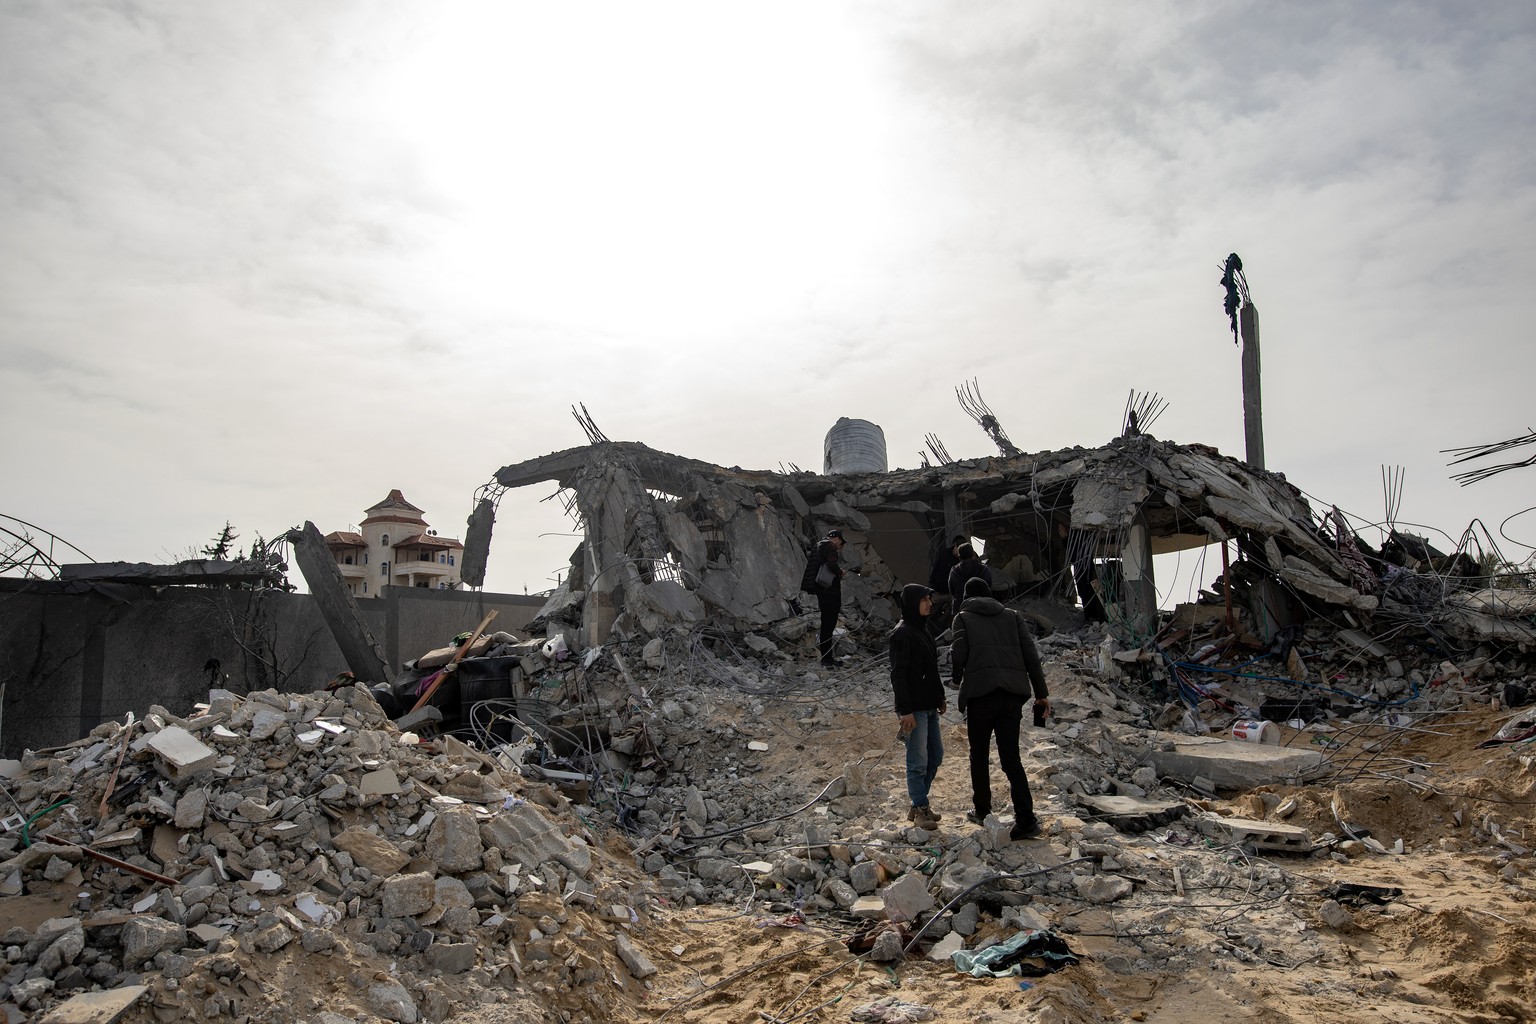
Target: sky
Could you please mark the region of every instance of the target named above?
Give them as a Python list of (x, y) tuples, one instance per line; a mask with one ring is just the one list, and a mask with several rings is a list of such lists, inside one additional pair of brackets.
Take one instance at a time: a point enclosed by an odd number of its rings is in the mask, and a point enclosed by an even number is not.
[[(443, 534), (462, 537), (474, 493), (500, 467), (586, 442), (570, 408), (581, 402), (608, 436), (727, 466), (820, 469), (822, 439), (841, 415), (881, 425), (892, 468), (917, 466), (929, 431), (962, 459), (996, 451), (954, 398), (970, 379), (1024, 451), (1102, 445), (1117, 435), (1129, 390), (1158, 393), (1169, 405), (1150, 432), (1243, 457), (1241, 362), (1222, 308), (1221, 261), (1239, 252), (1261, 320), (1266, 460), (1324, 509), (1334, 503), (1367, 524), (1385, 519), (1383, 467), (1402, 468), (1399, 520), (1451, 548), (1475, 519), (1518, 561), (1536, 540), (1536, 466), (1461, 488), (1441, 451), (1531, 432), (1536, 310), (1536, 7), (1528, 3), (1110, 3), (907, 0), (744, 3), (71, 2), (0, 0), (0, 514), (54, 533), (99, 561), (169, 561), (207, 543), (228, 520), (244, 542), (313, 520), (323, 532), (349, 528), (395, 487)], [(507, 493), (500, 506), (486, 589), (517, 593), (548, 589), (578, 540), (549, 483)]]

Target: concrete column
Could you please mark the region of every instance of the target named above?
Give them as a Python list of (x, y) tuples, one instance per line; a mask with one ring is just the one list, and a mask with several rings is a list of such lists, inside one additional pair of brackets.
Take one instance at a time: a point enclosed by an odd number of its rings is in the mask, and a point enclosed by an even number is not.
[(1264, 444), (1263, 440), (1260, 371), (1259, 322), (1256, 307), (1248, 301), (1239, 312), (1239, 323), (1243, 341), (1242, 366), (1243, 406), (1247, 464), (1257, 469), (1265, 469)]
[(1120, 598), (1122, 613), (1127, 626), (1139, 633), (1151, 633), (1157, 618), (1157, 602), (1150, 539), (1146, 524), (1138, 522), (1131, 526), (1126, 533), (1121, 554), (1123, 593)]

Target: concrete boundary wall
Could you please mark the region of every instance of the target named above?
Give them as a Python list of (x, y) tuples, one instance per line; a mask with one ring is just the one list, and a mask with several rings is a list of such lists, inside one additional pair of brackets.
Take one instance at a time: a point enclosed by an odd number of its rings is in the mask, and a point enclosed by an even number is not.
[[(309, 595), (203, 587), (86, 586), (4, 579), (0, 583), (0, 757), (19, 757), (23, 749), (40, 749), (72, 742), (106, 720), (121, 719), (130, 711), (141, 717), (155, 703), (180, 716), (206, 697), (211, 681), (205, 664), (217, 658), (223, 686), (238, 692), (271, 688), (291, 693), (319, 690), (347, 665)], [(540, 597), (414, 588), (385, 588), (382, 597), (361, 602), (361, 612), (395, 668), (471, 628), (492, 608), (498, 612), (491, 629), (519, 632), (544, 603)]]

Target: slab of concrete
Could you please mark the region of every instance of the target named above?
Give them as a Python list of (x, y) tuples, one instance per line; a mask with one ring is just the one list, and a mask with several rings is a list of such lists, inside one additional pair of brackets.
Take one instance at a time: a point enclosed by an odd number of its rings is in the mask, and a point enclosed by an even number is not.
[(145, 985), (133, 985), (106, 991), (85, 993), (75, 996), (56, 1007), (41, 1020), (38, 1024), (112, 1024), (149, 990)]
[[(1150, 758), (1159, 775), (1188, 782), (1198, 776), (1208, 780), (1220, 789), (1245, 790), (1264, 785), (1295, 783), (1316, 773), (1325, 765), (1326, 757), (1322, 752), (1261, 744), (1244, 743), (1211, 737), (1194, 737), (1168, 733), (1157, 733), (1149, 735), (1153, 748)], [(1174, 750), (1164, 749), (1171, 741)]]
[(1189, 805), (1179, 801), (1142, 799), (1120, 795), (1084, 795), (1076, 798), (1078, 803), (1094, 811), (1096, 816), (1121, 832), (1136, 833), (1148, 831), (1181, 818), (1189, 812)]
[(167, 726), (149, 739), (147, 745), (156, 755), (156, 766), (162, 774), (174, 781), (181, 781), (212, 767), (217, 760), (217, 753), (179, 726)]

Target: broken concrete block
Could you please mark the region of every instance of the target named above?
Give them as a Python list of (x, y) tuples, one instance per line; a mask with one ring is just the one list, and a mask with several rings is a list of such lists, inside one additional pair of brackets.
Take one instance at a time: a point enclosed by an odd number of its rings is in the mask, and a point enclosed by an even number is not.
[(657, 968), (634, 944), (626, 932), (620, 929), (615, 938), (616, 952), (634, 977), (644, 979), (657, 973)]
[(391, 843), (381, 837), (362, 828), (352, 827), (334, 836), (332, 841), (336, 848), (350, 854), (355, 862), (377, 875), (384, 876), (393, 875), (409, 863), (410, 859)]
[(268, 953), (276, 952), (291, 943), (295, 937), (293, 932), (283, 924), (279, 922), (257, 931), (251, 938), (253, 948), (259, 952)]
[(389, 981), (375, 983), (367, 988), (366, 1001), (370, 1010), (387, 1020), (402, 1024), (415, 1024), (419, 1017), (419, 1011), (408, 991), (399, 982)]
[(424, 843), (424, 853), (436, 862), (441, 870), (453, 875), (479, 869), (483, 862), (483, 849), (479, 817), (473, 809), (463, 806), (451, 806), (443, 810), (432, 824)]
[(882, 890), (881, 896), (887, 917), (892, 921), (903, 922), (913, 922), (921, 914), (935, 907), (936, 900), (927, 887), (927, 878), (919, 872), (908, 872)]
[(434, 968), (446, 974), (460, 974), (471, 970), (476, 963), (477, 947), (472, 941), (459, 943), (435, 943), (428, 948), (427, 955)]
[(184, 927), (163, 919), (150, 917), (136, 917), (124, 924), (121, 936), (124, 967), (131, 970), (145, 964), (161, 951), (178, 949), (186, 944), (186, 931)]
[(386, 879), (381, 890), (381, 913), (386, 917), (412, 917), (426, 912), (434, 906), (436, 892), (433, 875), (426, 871), (412, 874), (394, 876)]
[(248, 735), (252, 741), (266, 740), (272, 738), (280, 728), (287, 724), (287, 716), (280, 712), (266, 708), (258, 708), (252, 717)]
[(149, 739), (147, 745), (156, 755), (156, 768), (171, 781), (183, 781), (211, 768), (217, 760), (217, 753), (197, 739), (186, 730), (177, 726), (166, 726)]
[(952, 931), (933, 945), (927, 955), (930, 960), (940, 962), (951, 959), (953, 953), (965, 948), (964, 937), (957, 931)]
[(1074, 877), (1073, 884), (1080, 897), (1091, 903), (1110, 903), (1129, 896), (1134, 888), (1132, 882), (1118, 876), (1098, 875), (1080, 875)]
[(190, 788), (176, 802), (174, 814), (174, 826), (179, 829), (194, 829), (203, 827), (209, 798), (208, 792), (200, 788)]
[(82, 993), (55, 1007), (36, 1024), (111, 1024), (124, 1014), (132, 1005), (148, 992), (148, 985), (132, 985), (106, 991)]
[(575, 838), (567, 838), (530, 803), (522, 802), (501, 811), (479, 825), (484, 846), (500, 849), (503, 857), (515, 861), (526, 869), (537, 869), (549, 860), (556, 860), (585, 879), (592, 866), (592, 855), (585, 843)]
[(1353, 927), (1354, 919), (1350, 912), (1335, 900), (1330, 899), (1321, 904), (1319, 911), (1320, 915), (1327, 926), (1335, 930), (1346, 930)]
[(865, 919), (881, 919), (885, 917), (885, 904), (881, 898), (873, 896), (863, 896), (858, 899), (850, 909), (850, 913), (856, 918)]
[(855, 891), (861, 894), (869, 894), (875, 892), (882, 880), (882, 872), (880, 866), (872, 861), (863, 861), (853, 865), (849, 871), (849, 881)]
[(383, 768), (364, 774), (359, 782), (359, 791), (365, 797), (391, 795), (399, 794), (402, 790), (398, 778), (393, 770), (387, 768)]
[[(1149, 758), (1160, 775), (1189, 782), (1199, 775), (1219, 788), (1248, 790), (1266, 785), (1285, 784), (1309, 777), (1324, 768), (1326, 757), (1322, 752), (1270, 745), (1242, 743), (1209, 737), (1191, 737), (1167, 732), (1150, 735), (1153, 745)], [(1163, 749), (1171, 741), (1173, 750)]]

